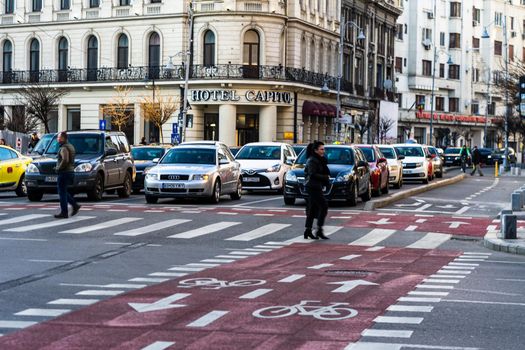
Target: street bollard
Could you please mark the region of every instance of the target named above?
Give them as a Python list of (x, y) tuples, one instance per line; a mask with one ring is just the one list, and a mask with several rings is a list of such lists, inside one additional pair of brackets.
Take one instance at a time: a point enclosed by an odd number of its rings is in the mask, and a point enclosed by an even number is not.
[(497, 160), (495, 163), (495, 177), (498, 177), (499, 175), (499, 168)]
[(517, 219), (516, 215), (504, 215), (502, 220), (502, 224), (501, 231), (498, 235), (498, 238), (503, 239), (516, 239), (517, 237)]
[(512, 211), (520, 211), (521, 209), (522, 200), (521, 197), (521, 193), (519, 192), (515, 192), (511, 194), (511, 207)]
[(501, 210), (498, 216), (498, 219), (499, 217), (502, 221), (503, 216), (506, 215), (513, 214), (513, 211), (509, 209), (503, 209), (505, 210)]

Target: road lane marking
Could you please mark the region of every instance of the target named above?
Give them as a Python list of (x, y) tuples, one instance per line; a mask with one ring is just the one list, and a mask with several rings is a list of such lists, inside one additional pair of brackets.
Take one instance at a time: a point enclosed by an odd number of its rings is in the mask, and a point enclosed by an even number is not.
[[(312, 243), (316, 241), (314, 240), (306, 240), (304, 239), (304, 235), (301, 235), (283, 242), (281, 242), (281, 244), (288, 245), (294, 243)], [(329, 236), (344, 228), (341, 226), (325, 226), (324, 228), (324, 232), (325, 236)], [(265, 243), (270, 245), (270, 242)]]
[(212, 263), (188, 263), (190, 264), (186, 264), (186, 266), (193, 267), (198, 267), (211, 268), (216, 267), (221, 265), (222, 264)]
[(170, 271), (176, 271), (193, 272), (197, 272), (205, 270), (205, 268), (190, 267), (186, 267), (180, 266), (178, 267), (174, 267), (167, 269)]
[(433, 302), (440, 302), (441, 300), (441, 298), (434, 298), (416, 297), (402, 297), (398, 298), (398, 301), (403, 302), (422, 302), (426, 303)]
[(435, 292), (417, 291), (412, 291), (408, 293), (409, 295), (426, 296), (433, 296), (444, 297), (449, 295), (449, 292)]
[(388, 238), (396, 232), (396, 230), (386, 229), (372, 229), (369, 233), (362, 237), (356, 240), (349, 244), (350, 245), (370, 246), (374, 246), (384, 240)]
[(469, 270), (440, 270), (436, 273), (443, 274), (466, 274), (464, 275), (470, 274), (473, 272)]
[(31, 259), (27, 260), (30, 262), (45, 263), (70, 263), (74, 261), (70, 260), (55, 260), (37, 259)]
[(14, 224), (27, 221), (44, 218), (50, 217), (50, 215), (46, 214), (28, 214), (30, 215), (26, 215), (15, 217), (13, 218), (0, 220), (0, 226), (11, 224)]
[(237, 261), (234, 259), (203, 259), (205, 260), (201, 260), (201, 262), (208, 263), (231, 263)]
[(452, 235), (437, 233), (429, 232), (423, 237), (417, 241), (406, 247), (408, 248), (417, 249), (434, 249), (438, 247), (442, 244), (450, 239)]
[(81, 291), (75, 294), (75, 295), (94, 296), (115, 296), (124, 293), (124, 291), (122, 290), (84, 290), (86, 291)]
[(269, 198), (267, 199), (254, 201), (240, 204), (232, 206), (232, 208), (239, 208), (248, 206), (254, 204), (262, 203), (265, 202), (278, 200), (282, 200), (282, 196), (278, 196), (276, 197)]
[(361, 256), (362, 255), (349, 255), (339, 258), (341, 260), (352, 260)]
[(303, 274), (293, 274), (280, 280), (277, 282), (284, 283), (291, 283), (301, 279), (305, 277), (305, 275)]
[(3, 231), (8, 232), (24, 232), (37, 230), (54, 227), (71, 224), (82, 221), (97, 218), (93, 216), (77, 216), (63, 220), (53, 221), (40, 224), (35, 224), (31, 225), (12, 228), (3, 230)]
[(457, 303), (468, 303), (479, 304), (496, 305), (515, 306), (525, 306), (525, 303), (502, 302), (485, 301), (465, 300), (460, 300), (448, 299), (443, 301), (446, 301), (444, 302)]
[(477, 263), (465, 263), (455, 262), (451, 262), (447, 265), (450, 266), (464, 266), (477, 267), (480, 265)]
[(366, 249), (366, 251), (373, 252), (381, 250), (385, 248), (384, 246), (376, 246)]
[(19, 329), (27, 328), (28, 327), (37, 324), (37, 322), (25, 321), (16, 321), (0, 320), (0, 328)]
[(149, 225), (130, 230), (114, 233), (114, 235), (119, 236), (137, 236), (157, 231), (185, 223), (192, 221), (190, 220), (175, 219), (173, 220), (169, 220)]
[(460, 215), (468, 211), (470, 208), (469, 206), (465, 206), (461, 208), (454, 213), (454, 214), (459, 215)]
[(233, 259), (242, 259), (247, 258), (247, 256), (231, 255), (219, 255), (215, 256), (216, 258)]
[(241, 222), (221, 222), (209, 225), (196, 229), (168, 236), (168, 238), (172, 238), (189, 239), (213, 233), (241, 224)]
[(127, 218), (121, 218), (109, 221), (94, 225), (63, 231), (59, 233), (80, 234), (90, 232), (97, 231), (113, 227), (122, 225), (128, 223), (134, 222), (143, 219), (141, 218), (135, 218), (131, 217)]
[(404, 230), (410, 232), (414, 231), (419, 227), (416, 225), (411, 225), (409, 226)]
[(10, 241), (8, 240), (17, 241), (29, 241), (42, 242), (46, 242), (49, 240), (45, 239), (40, 239), (22, 238), (18, 238), (4, 237), (0, 237), (0, 240), (5, 240)]
[(463, 255), (485, 255), (489, 256), (493, 254), (492, 253), (488, 253), (476, 252), (463, 252)]
[(426, 204), (414, 210), (417, 212), (422, 212), (431, 207), (433, 205), (431, 204)]
[(59, 299), (52, 301), (47, 303), (47, 304), (54, 305), (80, 305), (85, 306), (94, 304), (100, 301), (97, 299)]
[(169, 280), (168, 278), (144, 278), (140, 277), (142, 278), (134, 278), (127, 280), (130, 282), (134, 282), (151, 283), (160, 283), (165, 282)]
[(312, 266), (306, 268), (310, 269), (314, 269), (317, 270), (327, 267), (333, 266), (333, 264), (329, 263), (323, 263), (321, 264), (316, 265)]
[(413, 333), (413, 331), (403, 330), (393, 330), (371, 329), (365, 329), (361, 334), (362, 336), (369, 337), (378, 337), (399, 338), (410, 338)]
[(217, 311), (212, 311), (187, 325), (187, 327), (190, 327), (201, 328), (205, 327), (224, 316), (230, 312), (228, 311), (223, 311), (215, 310)]
[(157, 341), (141, 349), (142, 350), (164, 350), (171, 346), (175, 344), (175, 342)]
[(448, 275), (436, 274), (432, 274), (434, 275), (430, 275), (429, 278), (443, 279), (444, 278), (457, 279), (461, 279), (467, 277), (464, 275)]
[(268, 293), (274, 290), (272, 289), (257, 289), (253, 291), (243, 295), (238, 298), (240, 299), (255, 299)]
[(430, 350), (483, 350), (479, 348), (467, 347), (445, 346), (440, 346), (417, 344), (388, 343), (368, 342), (364, 342), (360, 341), (357, 343), (351, 343), (343, 350), (405, 350), (409, 349)]
[(284, 229), (291, 226), (291, 224), (268, 224), (248, 232), (229, 238), (226, 240), (235, 241), (250, 241), (256, 239), (275, 233)]
[(273, 250), (274, 249), (270, 249), (254, 248), (247, 248), (243, 250), (247, 251), (264, 252), (269, 252)]
[(156, 277), (182, 277), (187, 275), (187, 273), (168, 272), (154, 272), (156, 273), (152, 273), (148, 274), (149, 276)]
[(256, 252), (240, 251), (232, 251), (229, 253), (236, 255), (244, 255), (249, 256), (258, 255), (262, 253), (260, 252)]
[(423, 321), (423, 317), (401, 317), (381, 316), (377, 316), (373, 321), (377, 323), (381, 323), (400, 324), (419, 324)]
[(27, 309), (17, 313), (15, 313), (15, 315), (20, 316), (28, 316), (47, 317), (56, 317), (62, 315), (71, 311), (72, 310), (66, 309), (42, 309), (35, 308), (31, 309)]
[(402, 312), (417, 312), (428, 313), (432, 311), (434, 307), (432, 306), (421, 306), (401, 305), (392, 305), (387, 308), (387, 311)]
[(449, 270), (474, 270), (475, 268), (476, 267), (464, 266), (444, 266), (440, 269)]
[(486, 261), (486, 259), (482, 259), (468, 258), (470, 259), (464, 258), (457, 258), (453, 260), (456, 262), (482, 262)]
[(453, 286), (445, 285), (430, 285), (420, 284), (416, 286), (417, 288), (428, 289), (442, 289), (451, 290), (455, 288)]
[(446, 283), (452, 284), (456, 284), (460, 282), (459, 280), (449, 279), (434, 279), (426, 278), (428, 279), (424, 279), (423, 282), (428, 283), (443, 283), (448, 284)]

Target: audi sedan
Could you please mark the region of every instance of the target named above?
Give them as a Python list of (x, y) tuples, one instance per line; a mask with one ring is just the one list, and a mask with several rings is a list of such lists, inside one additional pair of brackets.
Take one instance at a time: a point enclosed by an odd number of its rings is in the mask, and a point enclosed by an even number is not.
[(218, 203), (221, 196), (228, 195), (235, 200), (240, 200), (242, 193), (242, 183), (239, 163), (235, 161), (231, 154), (223, 145), (181, 145), (168, 151), (160, 160), (157, 165), (147, 170), (144, 184), (146, 202), (152, 204), (157, 203), (159, 198), (199, 198), (206, 199), (212, 203)]

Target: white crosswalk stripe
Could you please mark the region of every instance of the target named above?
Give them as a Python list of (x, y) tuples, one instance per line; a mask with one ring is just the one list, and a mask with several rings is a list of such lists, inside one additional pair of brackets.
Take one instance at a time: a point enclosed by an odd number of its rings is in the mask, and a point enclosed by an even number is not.
[(396, 232), (396, 230), (386, 229), (374, 229), (364, 236), (350, 243), (350, 245), (373, 246), (384, 240), (388, 238)]
[(135, 218), (131, 217), (129, 218), (122, 218), (108, 221), (94, 225), (68, 230), (60, 232), (61, 233), (79, 234), (96, 231), (105, 229), (140, 220), (143, 218)]
[(290, 224), (268, 224), (248, 232), (229, 238), (226, 240), (239, 241), (249, 241), (269, 235), (275, 233), (284, 229), (292, 225)]
[[(330, 236), (344, 228), (341, 226), (325, 226), (324, 228), (324, 232), (325, 236)], [(315, 241), (316, 240), (305, 240), (303, 235), (302, 235), (283, 242), (284, 243), (288, 244), (295, 243), (311, 243)]]
[(28, 214), (30, 215), (25, 215), (7, 219), (0, 220), (0, 226), (18, 223), (47, 217), (51, 217), (50, 216), (49, 214)]
[(407, 248), (422, 249), (434, 249), (438, 247), (443, 243), (447, 241), (451, 238), (451, 235), (447, 234), (429, 232), (422, 238), (412, 244), (407, 246)]
[(25, 226), (23, 226), (2, 230), (8, 232), (25, 232), (43, 229), (71, 224), (91, 219), (97, 218), (93, 216), (76, 216), (74, 217), (62, 220), (57, 220), (40, 224), (36, 224)]
[(189, 239), (213, 233), (241, 224), (241, 222), (219, 222), (214, 224), (209, 225), (196, 229), (177, 234), (169, 236), (168, 238), (172, 238)]
[(137, 236), (157, 231), (185, 223), (192, 221), (190, 220), (175, 219), (173, 220), (169, 220), (149, 225), (130, 230), (114, 233), (114, 235), (121, 236)]

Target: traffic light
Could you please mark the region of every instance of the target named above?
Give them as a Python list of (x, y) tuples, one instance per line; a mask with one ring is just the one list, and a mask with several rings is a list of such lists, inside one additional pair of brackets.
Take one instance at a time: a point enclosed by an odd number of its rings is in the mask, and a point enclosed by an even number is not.
[(519, 107), (520, 115), (522, 118), (525, 117), (525, 76), (521, 76), (519, 80)]

